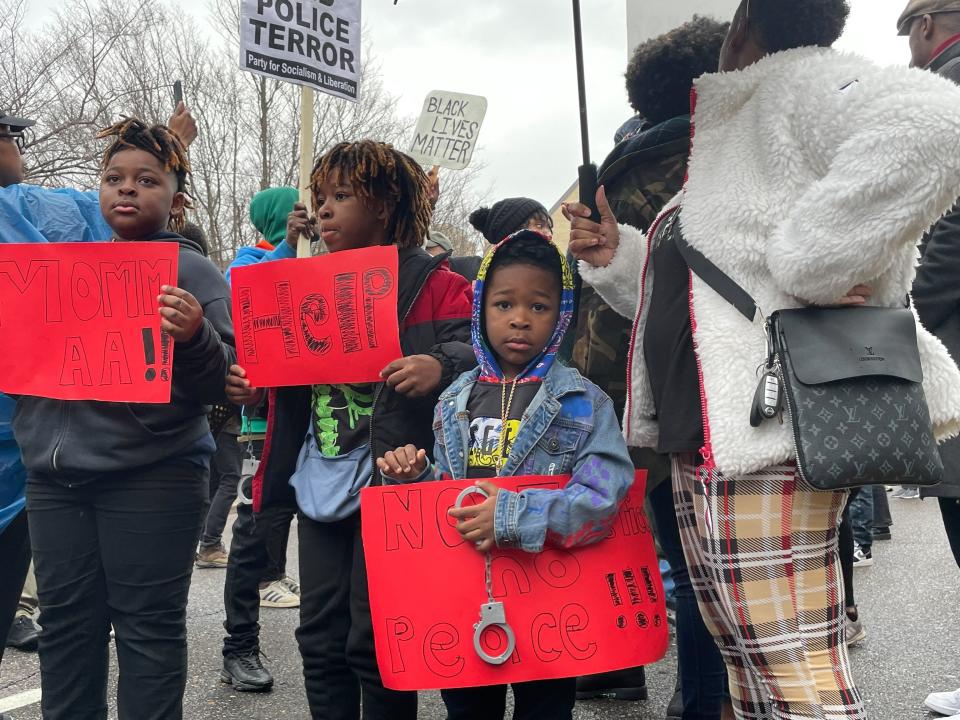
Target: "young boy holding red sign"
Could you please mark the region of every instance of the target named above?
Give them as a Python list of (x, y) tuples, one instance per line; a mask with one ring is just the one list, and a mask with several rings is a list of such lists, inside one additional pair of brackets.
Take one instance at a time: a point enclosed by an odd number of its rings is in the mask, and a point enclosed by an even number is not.
[[(551, 241), (535, 231), (522, 230), (506, 238), (489, 253), (480, 268), (474, 298), (472, 337), (479, 368), (463, 375), (441, 395), (435, 416), (435, 462), (429, 466), (425, 446), (409, 444), (384, 454), (376, 463), (386, 479), (407, 482), (444, 477), (479, 479), (476, 483), (489, 497), (481, 504), (450, 511), (463, 538), (474, 543), (481, 553), (498, 546), (540, 553), (546, 545), (568, 547), (596, 542), (606, 537), (618, 507), (633, 482), (634, 472), (610, 398), (576, 371), (555, 361), (573, 310), (573, 278), (561, 253)], [(570, 719), (575, 700), (576, 678), (514, 684), (515, 720)], [(506, 685), (442, 691), (450, 720), (504, 718)], [(573, 479), (561, 490), (529, 489), (518, 493), (498, 489), (493, 479), (499, 476), (568, 475)], [(469, 428), (461, 419), (468, 416)]]
[(216, 267), (200, 253), (199, 245), (167, 229), (181, 229), (189, 164), (182, 142), (166, 128), (128, 119), (99, 134), (113, 140), (104, 156), (99, 196), (101, 210), (117, 242), (179, 242), (177, 287), (163, 286), (157, 299), (161, 330), (175, 341), (170, 403), (156, 404), (61, 400), (20, 396), (13, 425), (28, 473), (27, 508), (41, 611), (40, 661), (43, 717), (52, 720), (89, 720), (106, 717), (110, 626), (115, 628), (119, 673), (117, 709), (121, 720), (174, 720), (181, 717), (187, 665), (186, 609), (194, 552), (205, 510), (207, 473), (214, 446), (207, 420), (209, 405), (224, 399), (223, 380), (235, 356), (228, 287)]
[[(297, 631), (311, 716), (315, 718), (357, 720), (362, 696), (364, 718), (414, 720), (417, 712), (417, 694), (384, 689), (376, 662), (359, 519), (359, 489), (382, 482), (373, 460), (411, 437), (422, 443), (431, 437), (432, 408), (441, 389), (476, 363), (469, 345), (471, 296), (469, 283), (449, 269), (445, 254), (434, 258), (420, 247), (432, 214), (428, 178), (414, 160), (384, 143), (365, 141), (338, 144), (315, 164), (311, 185), (322, 239), (331, 253), (392, 244), (399, 248), (398, 297), (402, 357), (384, 368), (381, 383), (282, 388), (269, 390), (270, 412), (262, 461), (254, 482), (254, 510), (260, 513), (291, 484), (297, 493), (301, 588), (301, 624)], [(235, 403), (249, 405), (262, 401), (266, 392), (250, 386), (241, 367), (232, 367), (226, 392)]]

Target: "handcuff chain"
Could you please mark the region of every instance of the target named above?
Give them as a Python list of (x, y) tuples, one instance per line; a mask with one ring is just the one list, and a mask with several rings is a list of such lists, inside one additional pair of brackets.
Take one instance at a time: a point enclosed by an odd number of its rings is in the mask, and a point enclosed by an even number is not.
[(486, 589), (488, 597), (488, 601), (492, 603), (494, 599), (492, 577), (492, 554), (488, 551), (485, 555), (485, 579)]

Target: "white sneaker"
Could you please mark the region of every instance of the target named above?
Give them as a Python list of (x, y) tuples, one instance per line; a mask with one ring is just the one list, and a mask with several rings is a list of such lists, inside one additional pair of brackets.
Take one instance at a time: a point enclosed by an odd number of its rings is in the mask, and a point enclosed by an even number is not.
[(845, 620), (845, 641), (848, 646), (856, 645), (866, 639), (867, 635), (862, 623), (859, 619), (852, 621), (848, 615)]
[(920, 498), (920, 492), (918, 487), (912, 487), (906, 486), (892, 493), (891, 497), (900, 499), (911, 500)]
[(286, 575), (278, 581), (291, 591), (293, 593), (299, 597), (301, 593), (300, 587), (297, 581), (290, 577)]
[(868, 567), (874, 565), (874, 560), (872, 555), (872, 551), (864, 551), (859, 545), (855, 545), (853, 560), (853, 568), (862, 567)]
[(270, 582), (267, 586), (260, 588), (260, 606), (271, 608), (295, 608), (300, 606), (300, 597), (296, 594), (280, 580)]
[[(960, 688), (952, 692), (942, 692), (929, 694), (923, 704), (929, 709), (942, 715), (956, 715), (960, 714)], [(954, 720), (952, 718), (947, 720)]]

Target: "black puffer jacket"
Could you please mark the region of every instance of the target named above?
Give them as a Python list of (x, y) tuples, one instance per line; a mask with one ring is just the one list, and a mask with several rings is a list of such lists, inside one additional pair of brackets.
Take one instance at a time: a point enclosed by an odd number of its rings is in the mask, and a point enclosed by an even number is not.
[[(920, 246), (921, 258), (912, 292), (914, 304), (923, 325), (943, 342), (955, 361), (960, 361), (960, 202), (928, 231)], [(922, 491), (922, 496), (960, 498), (960, 437), (938, 446), (946, 470), (943, 482), (939, 485)], [(928, 68), (960, 85), (960, 40), (934, 60)]]
[[(430, 450), (434, 447), (432, 424), (433, 410), (440, 393), (462, 373), (475, 367), (476, 359), (470, 340), (472, 293), (469, 282), (449, 269), (448, 254), (432, 257), (419, 247), (399, 251), (398, 294), (398, 316), (400, 321), (401, 347), (404, 355), (428, 354), (438, 359), (444, 369), (441, 381), (435, 392), (428, 397), (412, 399), (400, 395), (382, 383), (376, 384), (371, 425), (371, 451), (375, 459), (385, 452), (409, 443)], [(278, 502), (289, 502), (292, 494), (288, 481), (293, 473), (310, 421), (311, 386), (270, 389), (267, 433), (261, 463), (253, 483), (253, 496), (255, 512)], [(381, 482), (375, 467), (372, 484)]]

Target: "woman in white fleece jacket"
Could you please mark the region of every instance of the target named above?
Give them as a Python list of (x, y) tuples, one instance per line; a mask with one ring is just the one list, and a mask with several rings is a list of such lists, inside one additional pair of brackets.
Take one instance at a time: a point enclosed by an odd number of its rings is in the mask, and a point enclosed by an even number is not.
[[(677, 507), (685, 549), (703, 614), (726, 659), (736, 717), (744, 719), (865, 718), (863, 703), (850, 675), (844, 639), (844, 603), (836, 552), (836, 531), (847, 493), (816, 491), (796, 475), (790, 423), (748, 424), (758, 367), (767, 355), (762, 321), (751, 322), (689, 270), (656, 222), (646, 234), (616, 223), (600, 189), (601, 224), (591, 222), (583, 205), (572, 205), (571, 251), (580, 259), (581, 274), (619, 313), (635, 319), (629, 397), (624, 423), (628, 444), (673, 452)], [(845, 0), (743, 0), (721, 54), (721, 72), (704, 76), (695, 83), (694, 133), (686, 188), (662, 213), (661, 220), (676, 210), (686, 239), (755, 298), (763, 312), (806, 305), (868, 302), (880, 306), (900, 306), (909, 292), (921, 233), (960, 197), (960, 89), (930, 73), (876, 67), (863, 59), (826, 49), (840, 35), (848, 10)], [(960, 430), (960, 373), (941, 343), (917, 324), (925, 393), (939, 441)]]

